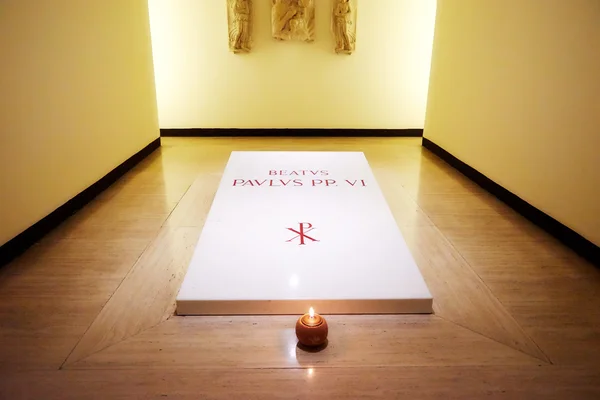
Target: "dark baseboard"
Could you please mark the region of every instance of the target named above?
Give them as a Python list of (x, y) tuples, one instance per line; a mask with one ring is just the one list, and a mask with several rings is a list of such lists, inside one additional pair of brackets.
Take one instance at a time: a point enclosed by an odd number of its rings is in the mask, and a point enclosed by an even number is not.
[(470, 179), (513, 209), (524, 217), (544, 230), (577, 253), (595, 265), (600, 267), (600, 248), (574, 231), (530, 204), (513, 193), (501, 186), (448, 152), (427, 138), (423, 138), (423, 146)]
[(422, 137), (423, 133), (423, 129), (329, 129), (325, 128), (321, 129), (306, 128), (308, 129), (292, 128), (287, 129), (267, 128), (168, 128), (159, 130), (162, 137), (285, 137), (387, 137)]
[(0, 266), (5, 265), (20, 255), (68, 218), (82, 208), (110, 186), (155, 150), (161, 146), (160, 137), (146, 146), (141, 150), (118, 166), (106, 175), (29, 228), (0, 247)]

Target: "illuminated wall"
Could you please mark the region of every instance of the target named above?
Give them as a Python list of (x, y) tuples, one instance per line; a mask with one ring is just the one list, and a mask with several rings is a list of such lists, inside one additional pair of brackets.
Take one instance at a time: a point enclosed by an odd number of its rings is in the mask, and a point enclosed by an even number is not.
[(440, 0), (438, 5), (425, 132), (425, 136), (477, 170), (596, 244), (600, 245), (600, 4), (597, 0), (485, 0)]
[(0, 48), (3, 56), (0, 65), (0, 85), (1, 91), (0, 124), (0, 245), (5, 243), (56, 209), (158, 137), (158, 127), (147, 4), (144, 0), (108, 0), (98, 1), (64, 0), (43, 1), (23, 0), (2, 2), (0, 6)]
[(227, 44), (227, 13), (225, 0), (149, 0), (160, 126), (164, 128), (203, 127), (269, 128), (276, 127), (299, 128), (423, 128), (436, 4), (435, 0), (379, 0), (359, 1), (357, 52), (351, 56), (334, 54), (334, 38), (330, 32), (330, 0), (316, 0), (316, 39), (315, 43), (278, 42), (271, 38), (271, 0), (255, 0), (254, 51), (247, 55), (235, 55), (229, 52)]

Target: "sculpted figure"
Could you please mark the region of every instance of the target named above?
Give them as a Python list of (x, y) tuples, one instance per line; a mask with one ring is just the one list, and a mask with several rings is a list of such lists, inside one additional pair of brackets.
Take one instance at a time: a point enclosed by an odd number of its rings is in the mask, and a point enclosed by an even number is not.
[(335, 51), (338, 53), (350, 54), (355, 50), (356, 27), (356, 7), (351, 2), (351, 0), (333, 0), (333, 29), (336, 45)]
[(235, 53), (246, 52), (250, 52), (251, 46), (252, 0), (227, 0), (228, 4), (229, 39), (229, 49)]
[(315, 21), (314, 0), (272, 0), (272, 33), (273, 37), (279, 40), (300, 40), (309, 42), (314, 41)]

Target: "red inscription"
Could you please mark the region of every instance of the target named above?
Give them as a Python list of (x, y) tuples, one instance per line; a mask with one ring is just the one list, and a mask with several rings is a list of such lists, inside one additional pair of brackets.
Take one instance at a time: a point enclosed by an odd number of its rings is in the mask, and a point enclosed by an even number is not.
[(316, 175), (326, 176), (329, 174), (328, 171), (324, 170), (296, 170), (288, 172), (287, 170), (270, 170), (268, 175), (295, 176), (318, 176)]
[[(234, 179), (232, 186), (244, 186), (257, 187), (266, 186), (273, 187), (304, 186), (305, 183), (311, 186), (334, 187), (338, 187), (339, 185), (337, 181), (333, 179), (316, 179), (304, 180), (300, 178), (294, 179)], [(339, 183), (343, 185), (349, 185), (353, 187), (359, 186), (366, 187), (366, 183), (364, 179), (358, 180), (349, 180), (347, 179)], [(282, 175), (279, 173), (285, 173), (284, 175), (292, 175), (291, 173), (287, 174), (287, 171), (273, 171), (269, 171), (271, 175)], [(320, 171), (308, 171), (312, 173)]]
[(335, 180), (331, 179), (322, 180), (318, 179), (313, 179), (312, 182), (312, 186), (324, 185), (325, 186), (337, 186)]
[(299, 239), (300, 241), (299, 245), (305, 245), (305, 239), (309, 239), (309, 240), (318, 242), (318, 240), (314, 239), (306, 234), (314, 229), (312, 225), (313, 224), (303, 222), (299, 224), (299, 228), (298, 230), (291, 228), (285, 228), (287, 229), (297, 234), (297, 235), (290, 239), (285, 242), (290, 242), (294, 240)]
[[(352, 181), (348, 180), (345, 180), (349, 185), (354, 186), (356, 185), (358, 181), (356, 180)], [(362, 185), (362, 186), (366, 186), (366, 184), (364, 180), (360, 180), (360, 181)]]
[(303, 182), (299, 179), (289, 180), (281, 180), (283, 179), (275, 180), (253, 180), (235, 179), (232, 186), (250, 186), (254, 187), (259, 186), (281, 187), (286, 186), (303, 186)]

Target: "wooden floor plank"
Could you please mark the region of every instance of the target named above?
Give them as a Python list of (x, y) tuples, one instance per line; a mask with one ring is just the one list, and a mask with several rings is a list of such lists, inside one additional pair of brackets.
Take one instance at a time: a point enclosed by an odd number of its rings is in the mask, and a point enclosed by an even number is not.
[(166, 225), (176, 227), (195, 227), (202, 228), (219, 185), (222, 174), (201, 174), (193, 183), (182, 198), (165, 223)]
[(68, 366), (69, 369), (127, 369), (168, 367), (175, 368), (279, 368), (324, 366), (331, 367), (364, 367), (443, 365), (540, 365), (542, 361), (432, 315), (426, 316), (344, 316), (336, 315), (327, 317), (329, 327), (328, 346), (318, 353), (306, 352), (298, 347), (294, 329), (297, 318), (293, 316), (227, 317), (174, 317), (160, 325)]
[(548, 358), (534, 342), (468, 264), (444, 237), (436, 227), (419, 226), (403, 227), (403, 233), (415, 259), (434, 297), (434, 312), (446, 319), (540, 359), (549, 362)]
[(433, 222), (412, 198), (406, 189), (398, 183), (394, 174), (386, 169), (381, 169), (379, 170), (374, 170), (374, 174), (388, 204), (396, 221), (399, 226), (433, 226)]
[(67, 365), (116, 343), (164, 321), (174, 311), (173, 306), (176, 294), (185, 274), (200, 232), (198, 228), (175, 228), (165, 227), (127, 275), (66, 361)]
[[(575, 364), (595, 364), (600, 358), (600, 299), (597, 295), (600, 285), (600, 270), (581, 258), (547, 234), (532, 229), (531, 224), (522, 217), (494, 217), (487, 220), (487, 225), (467, 222), (474, 219), (463, 216), (456, 219), (444, 219), (444, 227), (440, 229), (448, 239), (527, 333), (545, 352), (553, 362)], [(438, 216), (432, 216), (432, 220), (439, 222)]]
[(37, 372), (25, 374), (14, 373), (0, 376), (0, 398), (26, 400), (55, 400), (84, 399), (94, 400), (145, 399), (170, 399), (253, 400), (321, 398), (331, 400), (366, 399), (451, 399), (562, 400), (566, 399), (593, 400), (600, 398), (600, 374), (597, 370), (564, 368), (553, 366), (505, 366), (452, 366), (448, 367), (387, 367), (262, 369), (258, 370), (222, 369), (175, 369), (171, 368), (115, 371), (110, 370)]
[[(95, 317), (100, 311), (111, 293), (96, 293), (88, 286), (88, 295), (84, 297), (66, 296), (57, 301), (54, 296), (43, 296), (29, 295), (14, 296), (6, 295), (0, 296), (0, 377), (7, 371), (19, 370), (50, 369), (58, 369)], [(62, 289), (60, 285), (56, 285), (54, 293)]]

